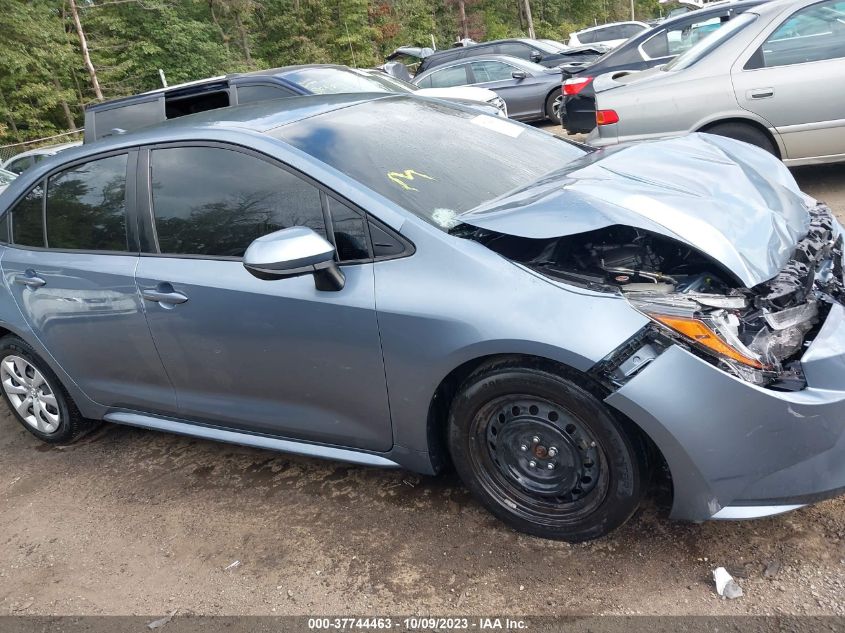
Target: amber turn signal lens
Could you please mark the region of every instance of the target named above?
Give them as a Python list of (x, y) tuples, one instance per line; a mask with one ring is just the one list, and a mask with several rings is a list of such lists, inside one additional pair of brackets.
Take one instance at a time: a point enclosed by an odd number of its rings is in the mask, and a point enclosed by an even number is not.
[(619, 122), (619, 117), (617, 113), (613, 110), (598, 110), (596, 113), (596, 122), (598, 126), (614, 124)]
[(763, 369), (764, 365), (757, 360), (744, 355), (728, 345), (712, 330), (700, 320), (689, 318), (655, 314), (651, 314), (651, 317), (694, 342), (707, 348), (718, 355), (723, 356), (757, 369)]

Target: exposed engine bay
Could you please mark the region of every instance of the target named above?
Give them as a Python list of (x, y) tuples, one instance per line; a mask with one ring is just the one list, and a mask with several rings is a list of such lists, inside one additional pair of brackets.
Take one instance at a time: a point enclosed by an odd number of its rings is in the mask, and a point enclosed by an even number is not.
[(845, 303), (842, 272), (843, 239), (828, 207), (821, 204), (810, 210), (809, 232), (798, 244), (790, 260), (775, 277), (748, 289), (731, 272), (702, 252), (682, 242), (638, 228), (617, 225), (579, 234), (550, 239), (527, 239), (462, 225), (454, 232), (480, 242), (504, 256), (562, 282), (600, 292), (621, 292), (630, 304), (652, 320), (649, 329), (613, 358), (604, 359), (600, 370), (604, 381), (619, 385), (654, 358), (668, 345), (675, 342), (744, 380), (774, 389), (797, 390), (805, 386), (800, 360), (804, 348), (812, 341), (833, 302)]

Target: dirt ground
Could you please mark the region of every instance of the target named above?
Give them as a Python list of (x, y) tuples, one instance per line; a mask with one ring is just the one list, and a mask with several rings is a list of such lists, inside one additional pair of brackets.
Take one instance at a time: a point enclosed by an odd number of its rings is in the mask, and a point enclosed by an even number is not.
[[(612, 536), (590, 544), (570, 545), (520, 535), (503, 526), (472, 501), (452, 475), (425, 479), (404, 472), (368, 469), (109, 425), (72, 447), (47, 447), (23, 430), (3, 408), (0, 418), (0, 614), (159, 614), (179, 609), (180, 614), (469, 614), (555, 615), (559, 614), (845, 614), (845, 499), (833, 500), (780, 517), (744, 523), (711, 522), (701, 525), (673, 523), (655, 502), (648, 502), (631, 522)], [(801, 185), (845, 215), (845, 166), (796, 170)], [(732, 602), (718, 598), (712, 590), (711, 570), (720, 564), (736, 575), (746, 595)]]

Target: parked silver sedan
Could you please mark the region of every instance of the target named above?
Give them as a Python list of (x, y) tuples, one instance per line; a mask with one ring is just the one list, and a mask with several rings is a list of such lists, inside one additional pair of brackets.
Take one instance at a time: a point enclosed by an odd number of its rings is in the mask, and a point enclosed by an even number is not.
[(711, 35), (666, 66), (636, 74), (614, 73), (597, 78), (595, 85), (597, 96), (597, 127), (587, 141), (596, 146), (704, 131), (738, 139), (757, 145), (782, 158), (788, 166), (845, 161), (845, 0), (776, 0), (750, 10)]
[(562, 100), (562, 71), (558, 68), (548, 68), (532, 62), (505, 55), (488, 55), (463, 59), (447, 64), (439, 65), (416, 76), (412, 82), (422, 88), (441, 88), (471, 85), (490, 89), (505, 100), (510, 118), (525, 121), (548, 119), (559, 125)]

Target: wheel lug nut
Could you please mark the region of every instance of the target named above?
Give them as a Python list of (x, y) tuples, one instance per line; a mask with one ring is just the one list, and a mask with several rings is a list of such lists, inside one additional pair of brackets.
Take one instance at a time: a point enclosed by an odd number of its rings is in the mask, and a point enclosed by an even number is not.
[(529, 460), (528, 466), (532, 468), (536, 467), (537, 464), (536, 461), (532, 460), (530, 462)]
[(548, 456), (551, 457), (555, 457), (558, 453), (558, 451), (556, 447), (550, 447), (548, 450)]
[(528, 450), (528, 446), (526, 444), (522, 444), (520, 447), (521, 452), (522, 451), (526, 451)]
[(534, 436), (532, 439), (532, 443), (536, 444), (540, 442), (540, 440), (539, 436)]
[(547, 464), (547, 469), (551, 470), (555, 468), (555, 464), (550, 462), (550, 463)]

